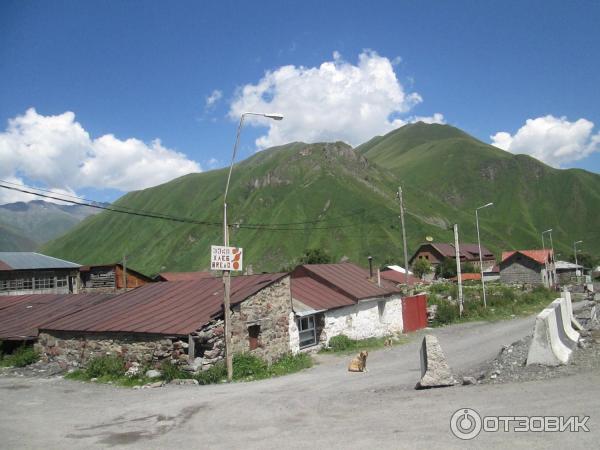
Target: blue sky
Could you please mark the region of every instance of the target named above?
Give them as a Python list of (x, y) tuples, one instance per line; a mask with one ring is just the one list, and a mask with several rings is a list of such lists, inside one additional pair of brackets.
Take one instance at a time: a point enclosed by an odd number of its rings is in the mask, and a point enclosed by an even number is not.
[[(588, 1), (558, 2), (397, 1), (261, 2), (9, 1), (0, 2), (0, 145), (0, 177), (112, 201), (121, 192), (142, 187), (149, 183), (165, 181), (164, 177), (224, 165), (230, 156), (236, 125), (233, 117), (245, 107), (286, 107), (284, 124), (252, 124), (244, 129), (240, 157), (250, 156), (259, 147), (294, 140), (342, 139), (357, 145), (370, 131), (375, 135), (422, 117), (456, 126), (486, 142), (495, 141), (514, 152), (526, 151), (554, 165), (600, 172), (600, 90), (597, 83), (600, 70), (600, 3)], [(335, 75), (357, 81), (359, 91), (337, 91), (324, 101), (319, 94), (328, 89), (327, 61), (338, 71)], [(359, 130), (342, 123), (339, 127), (328, 119), (356, 107), (374, 111)], [(148, 165), (121, 173), (118, 155), (148, 158)], [(318, 104), (327, 105), (322, 130), (309, 134), (310, 118)], [(388, 78), (380, 90), (361, 98), (362, 86), (379, 74)], [(83, 172), (75, 178), (60, 172), (70, 165)], [(14, 146), (22, 146), (18, 159), (6, 153)], [(248, 84), (258, 97), (239, 91)], [(216, 101), (209, 106), (206, 99), (217, 90)], [(310, 86), (301, 96), (293, 86)], [(29, 161), (33, 153), (48, 164)], [(100, 166), (100, 156), (105, 155), (108, 168)], [(368, 72), (371, 63), (377, 65), (376, 74)], [(71, 137), (61, 142), (61, 130)]]

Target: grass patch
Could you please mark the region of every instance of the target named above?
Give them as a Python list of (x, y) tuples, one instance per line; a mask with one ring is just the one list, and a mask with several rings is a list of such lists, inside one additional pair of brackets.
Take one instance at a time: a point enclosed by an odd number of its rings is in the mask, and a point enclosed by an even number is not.
[(39, 355), (32, 347), (23, 345), (17, 348), (12, 354), (8, 354), (4, 355), (0, 353), (0, 367), (24, 367), (35, 362), (39, 360)]
[[(333, 336), (329, 341), (329, 347), (321, 349), (320, 353), (332, 353), (349, 354), (360, 351), (365, 350), (369, 351), (379, 349), (385, 347), (385, 341), (390, 337), (370, 338), (358, 340), (352, 339), (344, 335)], [(409, 338), (405, 336), (401, 336), (399, 337), (392, 337), (392, 345), (400, 345), (408, 342)]]
[(119, 386), (128, 387), (139, 386), (155, 380), (151, 380), (144, 375), (147, 368), (140, 366), (139, 374), (135, 376), (129, 376), (125, 375), (125, 361), (120, 356), (102, 356), (90, 360), (85, 369), (79, 369), (67, 374), (64, 378), (79, 381), (90, 381), (94, 378), (97, 383), (113, 384)]
[(529, 291), (497, 284), (486, 285), (486, 294), (487, 308), (483, 307), (481, 284), (463, 286), (464, 309), (462, 319), (459, 315), (458, 304), (456, 300), (458, 296), (458, 290), (456, 284), (437, 284), (430, 287), (428, 299), (429, 306), (434, 304), (438, 306), (433, 326), (441, 326), (453, 323), (472, 321), (494, 321), (508, 319), (518, 316), (524, 316), (539, 312), (559, 295), (555, 292), (542, 287), (537, 287)]

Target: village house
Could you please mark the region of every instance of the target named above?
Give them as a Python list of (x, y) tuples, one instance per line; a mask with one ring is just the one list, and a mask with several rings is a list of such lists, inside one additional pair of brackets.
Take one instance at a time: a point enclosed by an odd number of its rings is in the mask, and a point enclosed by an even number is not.
[(555, 265), (557, 278), (560, 284), (569, 284), (577, 280), (577, 277), (583, 274), (584, 266), (565, 261), (556, 261)]
[[(412, 267), (417, 260), (427, 260), (434, 269), (446, 259), (456, 260), (456, 250), (454, 244), (444, 243), (423, 243), (412, 256), (409, 261), (409, 265)], [(479, 270), (480, 265), (479, 248), (477, 244), (467, 243), (459, 243), (460, 263), (471, 263)], [(495, 258), (492, 252), (484, 246), (481, 246), (482, 259), (484, 272), (491, 270), (495, 264)]]
[(557, 279), (553, 255), (552, 250), (546, 249), (541, 250), (527, 250), (507, 251), (502, 253), (502, 260), (500, 264), (500, 282), (508, 284), (518, 283), (520, 284), (543, 285), (547, 287), (555, 286)]
[(0, 252), (0, 295), (54, 294), (79, 293), (79, 264), (33, 252)]
[[(39, 326), (39, 337), (36, 347), (45, 358), (80, 364), (94, 357), (109, 354), (119, 354), (129, 362), (157, 364), (166, 359), (182, 366), (188, 370), (201, 370), (212, 366), (224, 358), (223, 287), (221, 277), (191, 281), (151, 283), (113, 297), (73, 314), (45, 322)], [(290, 318), (293, 322), (291, 311), (290, 277), (284, 273), (231, 277), (231, 325), (233, 353), (251, 352), (268, 361), (272, 361), (290, 352)]]
[(122, 264), (118, 263), (103, 265), (89, 265), (80, 267), (80, 292), (113, 292), (136, 288), (153, 281), (152, 279), (143, 274), (128, 267), (127, 266), (124, 272)]
[(394, 283), (384, 280), (371, 279), (368, 271), (352, 263), (338, 264), (310, 264), (298, 266), (291, 274), (292, 300), (296, 328), (290, 333), (291, 337), (298, 336), (298, 343), (292, 342), (292, 350), (305, 349), (316, 346), (326, 346), (332, 337), (343, 334), (353, 339), (363, 339), (373, 337), (380, 337), (403, 332), (402, 304), (401, 293)]

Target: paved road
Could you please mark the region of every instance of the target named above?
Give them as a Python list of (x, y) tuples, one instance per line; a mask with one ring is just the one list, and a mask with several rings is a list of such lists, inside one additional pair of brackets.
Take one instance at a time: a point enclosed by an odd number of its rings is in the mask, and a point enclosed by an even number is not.
[[(452, 436), (449, 429), (449, 417), (459, 408), (472, 407), (484, 415), (590, 415), (590, 433), (486, 433), (467, 443), (473, 447), (522, 448), (577, 447), (597, 448), (600, 426), (600, 373), (586, 373), (542, 382), (499, 385), (484, 385), (417, 391), (412, 388), (419, 378), (419, 334), (409, 344), (372, 353), (369, 357), (369, 372), (364, 374), (346, 372), (347, 357), (319, 357), (320, 365), (295, 375), (256, 382), (202, 387), (188, 386), (169, 386), (161, 389), (133, 390), (53, 379), (0, 378), (0, 447), (9, 449), (30, 448), (95, 448), (118, 447), (151, 449), (166, 448), (274, 448), (324, 448), (331, 449), (464, 447), (465, 443)], [(459, 371), (466, 370), (494, 357), (502, 344), (509, 344), (532, 331), (533, 317), (489, 324), (464, 324), (429, 331), (438, 336), (453, 368)]]

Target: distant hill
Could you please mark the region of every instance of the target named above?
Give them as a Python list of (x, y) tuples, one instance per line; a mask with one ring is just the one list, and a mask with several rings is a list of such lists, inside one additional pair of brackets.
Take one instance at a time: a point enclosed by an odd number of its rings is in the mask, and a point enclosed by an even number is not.
[(22, 202), (0, 205), (0, 251), (31, 251), (36, 249), (42, 244), (63, 234), (73, 227), (86, 217), (98, 213), (96, 209), (78, 205), (63, 205), (37, 200), (27, 202)]
[[(337, 261), (344, 256), (364, 266), (371, 254), (378, 265), (389, 259), (400, 263), (402, 250), (396, 195), (397, 185), (402, 183), (407, 213), (407, 234), (410, 252), (429, 235), (436, 241), (452, 241), (451, 225), (458, 222), (462, 241), (476, 241), (474, 208), (490, 201), (496, 206), (481, 212), (482, 242), (498, 254), (503, 249), (541, 247), (540, 231), (553, 227), (555, 248), (567, 256), (574, 240), (585, 239), (590, 252), (600, 252), (597, 233), (600, 228), (600, 215), (595, 212), (600, 202), (600, 176), (580, 170), (559, 170), (551, 168), (530, 157), (511, 154), (486, 144), (453, 127), (418, 123), (375, 138), (355, 149), (343, 143), (291, 144), (264, 150), (236, 165), (233, 174), (229, 200), (229, 223), (241, 225), (231, 230), (231, 244), (244, 247), (244, 265), (252, 264), (255, 271), (276, 270), (294, 261), (308, 248), (325, 248)], [(87, 263), (118, 260), (127, 253), (133, 267), (147, 273), (178, 270), (201, 270), (209, 267), (209, 245), (222, 243), (222, 198), (227, 170), (222, 169), (182, 177), (159, 186), (127, 194), (116, 205), (212, 222), (212, 225), (193, 225), (105, 212), (86, 219), (65, 235), (47, 244), (44, 251), (55, 256)], [(273, 228), (264, 224), (283, 224)]]

